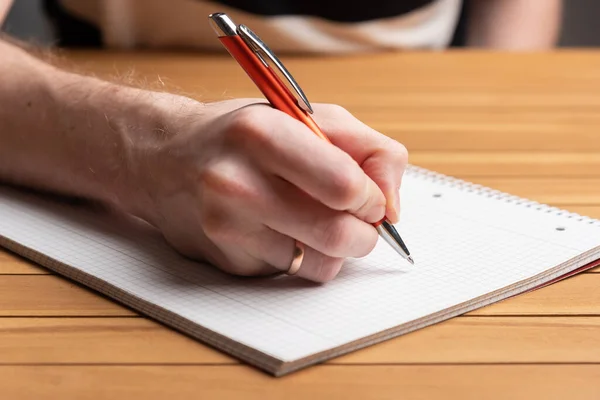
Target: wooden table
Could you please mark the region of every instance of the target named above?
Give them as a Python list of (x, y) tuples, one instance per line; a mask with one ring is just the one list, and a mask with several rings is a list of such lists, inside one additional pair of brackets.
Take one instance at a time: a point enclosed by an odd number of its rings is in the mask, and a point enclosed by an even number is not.
[[(0, 397), (4, 399), (93, 398), (127, 399), (226, 398), (230, 399), (369, 398), (477, 399), (534, 398), (553, 399), (600, 398), (600, 275), (596, 269), (532, 293), (514, 298), (282, 378), (273, 378), (145, 318), (11, 254), (0, 252)], [(600, 218), (600, 53), (584, 52), (533, 55), (513, 54), (446, 53), (378, 55), (367, 58), (284, 59), (312, 102), (338, 103), (375, 128), (407, 145), (412, 163), (591, 216)], [(202, 100), (241, 96), (261, 96), (230, 57), (202, 57), (197, 55), (78, 53), (70, 56), (78, 66), (104, 76), (111, 74), (126, 76), (130, 68), (135, 68), (136, 79), (183, 92)]]

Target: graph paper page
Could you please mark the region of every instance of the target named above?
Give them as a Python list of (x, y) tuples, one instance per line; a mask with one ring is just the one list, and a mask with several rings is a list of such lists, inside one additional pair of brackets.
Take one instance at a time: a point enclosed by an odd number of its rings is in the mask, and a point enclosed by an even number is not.
[[(596, 221), (582, 220), (553, 211), (459, 188), (454, 183), (428, 179), (416, 169), (408, 172), (403, 181), (401, 222), (396, 226), (412, 252), (417, 266), (411, 267), (381, 240), (371, 254), (364, 258), (348, 260), (336, 279), (326, 284), (314, 284), (295, 277), (282, 276), (252, 279), (232, 277), (212, 267), (185, 259), (170, 248), (158, 234), (143, 224), (114, 219), (82, 207), (70, 206), (0, 187), (0, 236), (101, 280), (109, 287), (115, 287), (217, 333), (283, 361), (291, 361), (330, 349), (464, 303), (517, 283), (578, 257), (579, 261), (573, 268), (593, 261), (593, 256), (581, 259), (580, 254), (600, 245), (600, 227)], [(496, 301), (492, 297), (482, 303)]]

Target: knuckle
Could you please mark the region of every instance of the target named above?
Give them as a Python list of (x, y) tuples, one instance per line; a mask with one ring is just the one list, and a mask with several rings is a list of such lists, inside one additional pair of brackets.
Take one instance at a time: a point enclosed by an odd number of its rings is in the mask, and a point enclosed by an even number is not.
[(402, 144), (396, 141), (392, 140), (393, 145), (392, 146), (392, 151), (394, 155), (395, 160), (400, 164), (405, 165), (403, 164), (407, 164), (409, 155), (408, 152), (407, 148)]
[(229, 122), (229, 127), (237, 131), (243, 131), (247, 129), (252, 127), (257, 124), (256, 117), (257, 110), (251, 107), (245, 107), (239, 109), (232, 113)]
[(340, 105), (336, 104), (329, 104), (325, 105), (325, 111), (330, 117), (343, 119), (347, 118), (352, 115), (351, 114), (347, 109)]
[(391, 138), (386, 136), (382, 136), (382, 140), (380, 146), (379, 144), (380, 149), (379, 151), (388, 159), (389, 159), (393, 162), (403, 165), (407, 164), (408, 160), (408, 151), (406, 147), (401, 143)]
[(363, 178), (360, 173), (351, 170), (339, 168), (334, 173), (330, 182), (332, 190), (332, 202), (334, 207), (341, 210), (346, 210), (352, 208), (354, 204), (356, 204), (365, 190), (366, 186), (366, 182)]
[(258, 190), (251, 185), (244, 177), (240, 167), (232, 163), (223, 162), (209, 166), (200, 173), (200, 182), (203, 190), (210, 194), (235, 200), (241, 200), (245, 202), (252, 202), (256, 200), (259, 195)]
[(325, 253), (331, 256), (346, 256), (344, 254), (350, 240), (349, 236), (351, 233), (347, 226), (346, 219), (347, 218), (341, 217), (333, 220), (327, 224), (321, 235), (322, 242)]
[(379, 191), (377, 194), (372, 196), (359, 207), (354, 213), (355, 215), (359, 216), (367, 222), (375, 222), (379, 220), (384, 217), (387, 202), (385, 197), (382, 192)]
[(266, 118), (265, 111), (258, 107), (248, 107), (237, 110), (232, 116), (226, 130), (226, 136), (233, 144), (246, 146), (252, 144), (262, 144), (270, 142), (270, 137), (269, 130), (265, 128), (264, 119)]

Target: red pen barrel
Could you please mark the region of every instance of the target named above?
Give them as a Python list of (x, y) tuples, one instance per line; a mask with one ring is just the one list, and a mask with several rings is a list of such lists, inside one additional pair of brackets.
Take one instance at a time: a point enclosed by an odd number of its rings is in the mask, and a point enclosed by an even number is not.
[(295, 98), (286, 86), (272, 69), (264, 65), (260, 58), (247, 46), (239, 35), (233, 36), (225, 36), (218, 38), (231, 55), (240, 65), (271, 104), (277, 109), (287, 114), (303, 123), (307, 126), (318, 136), (326, 141), (330, 142), (329, 138), (323, 133), (315, 122), (306, 111), (299, 107)]
[[(240, 65), (271, 104), (277, 109), (284, 112), (308, 126), (317, 136), (331, 143), (328, 137), (323, 133), (315, 122), (306, 111), (302, 109), (298, 106), (297, 101), (286, 86), (272, 69), (265, 66), (255, 53), (248, 47), (239, 35), (218, 37), (219, 39), (231, 55)], [(386, 218), (374, 223), (373, 226), (378, 227)]]

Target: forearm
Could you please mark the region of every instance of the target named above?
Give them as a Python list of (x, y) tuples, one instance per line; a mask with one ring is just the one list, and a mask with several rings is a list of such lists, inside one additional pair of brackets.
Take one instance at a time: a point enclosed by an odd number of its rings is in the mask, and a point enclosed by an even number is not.
[(340, 107), (313, 104), (316, 121), (332, 142), (321, 140), (299, 121), (256, 100), (240, 99), (201, 104), (186, 97), (125, 87), (58, 70), (7, 44), (0, 43), (0, 72), (5, 79), (0, 82), (0, 182), (10, 182), (60, 193), (91, 198), (112, 204), (153, 224), (173, 247), (190, 258), (208, 261), (228, 272), (243, 275), (257, 275), (288, 270), (296, 241), (305, 245), (304, 261), (296, 276), (320, 282), (331, 280), (340, 271), (345, 257), (365, 257), (377, 243), (378, 235), (372, 224), (386, 215), (396, 223), (399, 209), (399, 190), (407, 156), (404, 146), (361, 123)]
[(560, 31), (562, 8), (562, 0), (475, 0), (471, 1), (467, 45), (474, 47), (484, 47), (496, 49), (519, 50), (540, 50), (550, 48), (556, 45)]
[(153, 100), (157, 94), (63, 71), (41, 61), (13, 45), (0, 41), (0, 53), (4, 59), (0, 66), (0, 74), (5, 77), (0, 89), (0, 181), (12, 183), (63, 194), (90, 198), (122, 206), (125, 198), (130, 198), (136, 189), (135, 175), (140, 158), (147, 148), (152, 148), (164, 133), (160, 103)]

